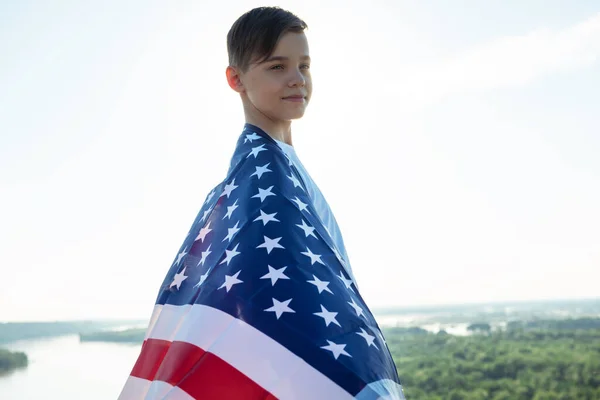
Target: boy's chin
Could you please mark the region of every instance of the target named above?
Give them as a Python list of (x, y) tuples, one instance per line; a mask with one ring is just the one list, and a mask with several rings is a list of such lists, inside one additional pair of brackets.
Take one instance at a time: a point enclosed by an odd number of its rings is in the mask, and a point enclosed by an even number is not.
[(305, 112), (303, 111), (305, 110), (298, 110), (297, 112), (293, 112), (293, 113), (288, 112), (283, 115), (282, 114), (282, 119), (289, 120), (299, 119), (303, 117)]
[(302, 113), (303, 114), (288, 115), (284, 117), (280, 118), (283, 120), (289, 120), (289, 121), (301, 119), (302, 118), (304, 114)]

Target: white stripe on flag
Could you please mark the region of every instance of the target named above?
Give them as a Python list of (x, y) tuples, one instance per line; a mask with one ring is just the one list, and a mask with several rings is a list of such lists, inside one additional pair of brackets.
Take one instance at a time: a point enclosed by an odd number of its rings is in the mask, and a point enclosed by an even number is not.
[(122, 390), (118, 399), (121, 400), (143, 400), (145, 395), (150, 387), (151, 383), (150, 381), (132, 376), (129, 376)]
[[(246, 323), (220, 310), (203, 305), (196, 304), (192, 306), (156, 305), (153, 316), (158, 315), (155, 324), (149, 328), (149, 338), (176, 341), (184, 341), (195, 345), (218, 356), (279, 399), (353, 399), (351, 395), (327, 377), (273, 339)], [(275, 319), (272, 323), (278, 323)]]
[(140, 378), (130, 376), (127, 381), (118, 399), (119, 400), (195, 400), (184, 391), (165, 382), (159, 381), (153, 381), (153, 382)]
[(178, 331), (180, 325), (192, 306), (188, 304), (185, 305), (180, 306), (164, 305), (166, 306), (156, 305), (152, 315), (151, 323), (146, 334), (146, 339), (149, 338), (159, 339), (169, 341), (173, 341), (173, 338)]
[(168, 383), (161, 381), (153, 381), (147, 394), (144, 400), (194, 400), (194, 398), (178, 387), (174, 387)]

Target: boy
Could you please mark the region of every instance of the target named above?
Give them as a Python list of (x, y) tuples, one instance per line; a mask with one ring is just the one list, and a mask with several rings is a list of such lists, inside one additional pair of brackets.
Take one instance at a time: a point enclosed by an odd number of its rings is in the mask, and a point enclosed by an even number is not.
[(292, 144), (291, 120), (302, 117), (312, 95), (309, 48), (304, 31), (306, 24), (293, 14), (277, 7), (260, 7), (245, 13), (233, 25), (227, 36), (229, 59), (226, 75), (229, 86), (241, 95), (246, 121), (234, 152), (226, 179), (214, 188), (207, 197), (160, 289), (140, 355), (121, 394), (120, 399), (398, 399), (404, 398), (393, 361), (375, 320), (359, 294), (336, 221), (323, 196), (297, 157)]

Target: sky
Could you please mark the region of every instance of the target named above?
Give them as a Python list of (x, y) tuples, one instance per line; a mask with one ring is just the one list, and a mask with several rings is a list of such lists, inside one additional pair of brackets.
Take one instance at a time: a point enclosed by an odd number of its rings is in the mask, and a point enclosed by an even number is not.
[[(522, 1), (379, 1), (283, 1), (276, 4), (295, 13), (307, 23), (314, 94), (303, 118), (292, 123), (293, 141), (298, 155), (326, 197), (338, 221), (362, 296), (370, 308), (597, 297), (600, 267), (600, 4), (596, 1)], [(190, 1), (126, 0), (98, 2), (24, 0), (19, 2), (0, 1), (0, 280), (0, 321), (150, 317), (159, 287), (208, 192), (224, 179), (239, 135), (245, 122), (240, 97), (227, 84), (224, 73), (227, 66), (226, 33), (242, 13), (266, 3), (233, 0), (225, 4)]]

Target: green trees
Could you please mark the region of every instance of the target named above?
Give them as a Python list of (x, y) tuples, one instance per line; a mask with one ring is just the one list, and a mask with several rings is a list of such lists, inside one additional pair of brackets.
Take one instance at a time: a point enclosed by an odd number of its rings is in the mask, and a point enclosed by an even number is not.
[(28, 361), (27, 357), (24, 353), (20, 352), (11, 352), (5, 349), (0, 349), (0, 375), (9, 371), (13, 369), (27, 366)]
[(444, 334), (411, 335), (398, 330), (384, 330), (386, 339), (398, 368), (399, 375), (408, 399), (465, 399), (515, 400), (568, 399), (587, 400), (600, 399), (600, 320), (587, 319), (583, 321), (576, 320), (556, 321), (537, 321), (534, 325), (514, 324), (509, 330), (491, 332), (487, 335), (455, 336)]

